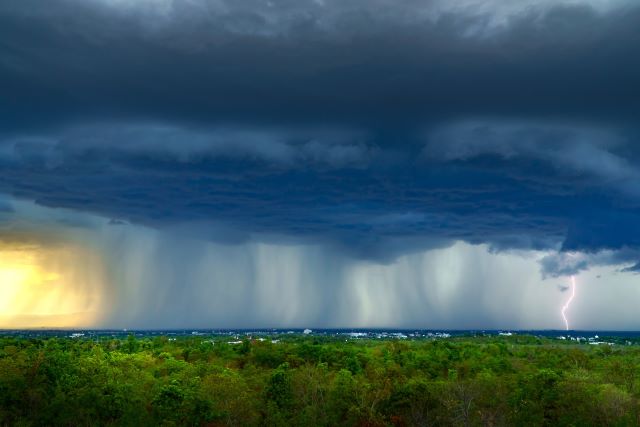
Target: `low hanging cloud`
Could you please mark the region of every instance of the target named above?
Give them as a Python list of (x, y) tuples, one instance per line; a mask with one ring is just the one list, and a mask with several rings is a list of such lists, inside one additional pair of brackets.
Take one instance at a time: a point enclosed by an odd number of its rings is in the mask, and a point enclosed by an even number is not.
[[(622, 271), (634, 271), (630, 263), (636, 263), (640, 257), (638, 249), (640, 242), (635, 225), (640, 218), (637, 209), (639, 205), (640, 159), (635, 155), (631, 137), (623, 132), (580, 125), (518, 121), (477, 120), (450, 124), (429, 133), (422, 155), (427, 161), (456, 163), (459, 167), (499, 168), (507, 175), (527, 183), (529, 187), (545, 189), (549, 194), (563, 195), (575, 203), (577, 199), (594, 197), (592, 205), (577, 205), (566, 213), (566, 233), (558, 254), (547, 257), (541, 261), (543, 276), (572, 275), (596, 265), (627, 265)], [(601, 195), (608, 192), (618, 193), (617, 198), (619, 205), (615, 208), (600, 205)], [(587, 251), (577, 255), (571, 251)]]
[(132, 157), (155, 159), (161, 162), (196, 163), (204, 159), (214, 159), (218, 158), (258, 162), (285, 168), (294, 168), (303, 166), (336, 168), (347, 167), (366, 167), (375, 155), (375, 148), (367, 144), (367, 135), (363, 132), (335, 129), (252, 129), (231, 128), (197, 129), (160, 124), (140, 123), (133, 124), (121, 123), (112, 123), (92, 126), (73, 127), (53, 134), (12, 136), (0, 141), (0, 159), (10, 163), (39, 163), (50, 168), (56, 168), (70, 161), (91, 156), (104, 160)]
[[(426, 146), (407, 139), (392, 147), (374, 133), (349, 130), (275, 130), (271, 128), (239, 129), (200, 128), (115, 122), (31, 135), (16, 135), (0, 140), (2, 166), (7, 173), (0, 182), (0, 190), (44, 205), (91, 212), (115, 220), (180, 232), (220, 241), (244, 241), (260, 236), (277, 235), (338, 246), (353, 257), (388, 262), (401, 255), (462, 240), (476, 244), (488, 244), (492, 250), (551, 250), (595, 252), (640, 247), (640, 236), (632, 225), (638, 220), (635, 165), (638, 157), (623, 154), (632, 149), (627, 139), (607, 129), (561, 126), (542, 123), (515, 123), (474, 122), (441, 127), (428, 134)], [(237, 231), (221, 233), (222, 228)]]
[(620, 272), (635, 272), (638, 258), (640, 260), (640, 250), (636, 248), (624, 248), (617, 250), (602, 250), (594, 253), (574, 252), (565, 252), (553, 253), (545, 256), (540, 260), (540, 264), (543, 278), (576, 275), (583, 271), (595, 266), (618, 266)]
[(439, 129), (428, 136), (428, 142), (423, 153), (426, 158), (447, 161), (469, 161), (484, 155), (493, 155), (505, 161), (524, 159), (538, 160), (553, 165), (558, 175), (564, 176), (569, 180), (586, 177), (586, 182), (594, 187), (601, 186), (626, 192), (635, 197), (640, 197), (640, 188), (636, 185), (640, 178), (640, 165), (637, 158), (628, 159), (616, 151), (625, 153), (631, 142), (629, 138), (614, 131), (578, 125), (561, 125), (550, 123), (541, 123), (485, 121), (459, 123)]

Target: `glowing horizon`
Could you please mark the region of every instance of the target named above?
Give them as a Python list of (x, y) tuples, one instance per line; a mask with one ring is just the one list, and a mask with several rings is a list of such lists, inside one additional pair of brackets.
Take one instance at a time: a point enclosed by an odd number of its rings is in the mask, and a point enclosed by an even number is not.
[[(101, 308), (103, 297), (99, 275), (92, 270), (99, 266), (99, 259), (84, 248), (72, 247), (64, 247), (44, 248), (36, 246), (0, 247), (0, 328), (76, 327), (94, 326)], [(86, 272), (82, 268), (78, 268), (78, 264), (84, 264)]]

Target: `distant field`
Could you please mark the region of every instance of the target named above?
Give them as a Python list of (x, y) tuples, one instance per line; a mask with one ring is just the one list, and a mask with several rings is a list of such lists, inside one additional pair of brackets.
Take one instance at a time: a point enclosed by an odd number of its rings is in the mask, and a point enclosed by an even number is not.
[(623, 333), (606, 337), (576, 332), (559, 339), (559, 334), (537, 335), (458, 332), (447, 338), (444, 334), (399, 332), (291, 331), (223, 331), (146, 332), (102, 331), (7, 331), (0, 333), (0, 425), (190, 425), (201, 426), (234, 425), (408, 426), (505, 425), (575, 426), (586, 425), (638, 425), (640, 418), (640, 341), (636, 334)]

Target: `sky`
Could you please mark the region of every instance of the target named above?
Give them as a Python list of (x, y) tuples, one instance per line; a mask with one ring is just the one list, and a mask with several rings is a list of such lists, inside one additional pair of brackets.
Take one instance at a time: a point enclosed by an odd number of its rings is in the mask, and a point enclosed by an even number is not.
[(570, 296), (571, 275), (576, 278), (576, 295), (566, 313), (572, 329), (640, 330), (640, 156), (640, 4), (633, 0), (250, 0), (23, 0), (0, 2), (0, 328), (39, 327), (154, 328), (357, 327), (459, 329), (564, 329), (561, 309)]

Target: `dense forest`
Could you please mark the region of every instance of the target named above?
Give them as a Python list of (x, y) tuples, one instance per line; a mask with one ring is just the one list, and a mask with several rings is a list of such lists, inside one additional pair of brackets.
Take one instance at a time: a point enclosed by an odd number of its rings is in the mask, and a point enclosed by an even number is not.
[(613, 345), (591, 345), (530, 336), (492, 337), (458, 337), (442, 339), (388, 340), (353, 339), (342, 336), (305, 336), (297, 334), (277, 338), (244, 336), (234, 342), (227, 336), (138, 337), (68, 338), (42, 338), (0, 337), (0, 425), (39, 426), (43, 425), (210, 426), (226, 425), (375, 426), (476, 426), (524, 425), (539, 426), (638, 425), (640, 418), (640, 346), (627, 341)]

